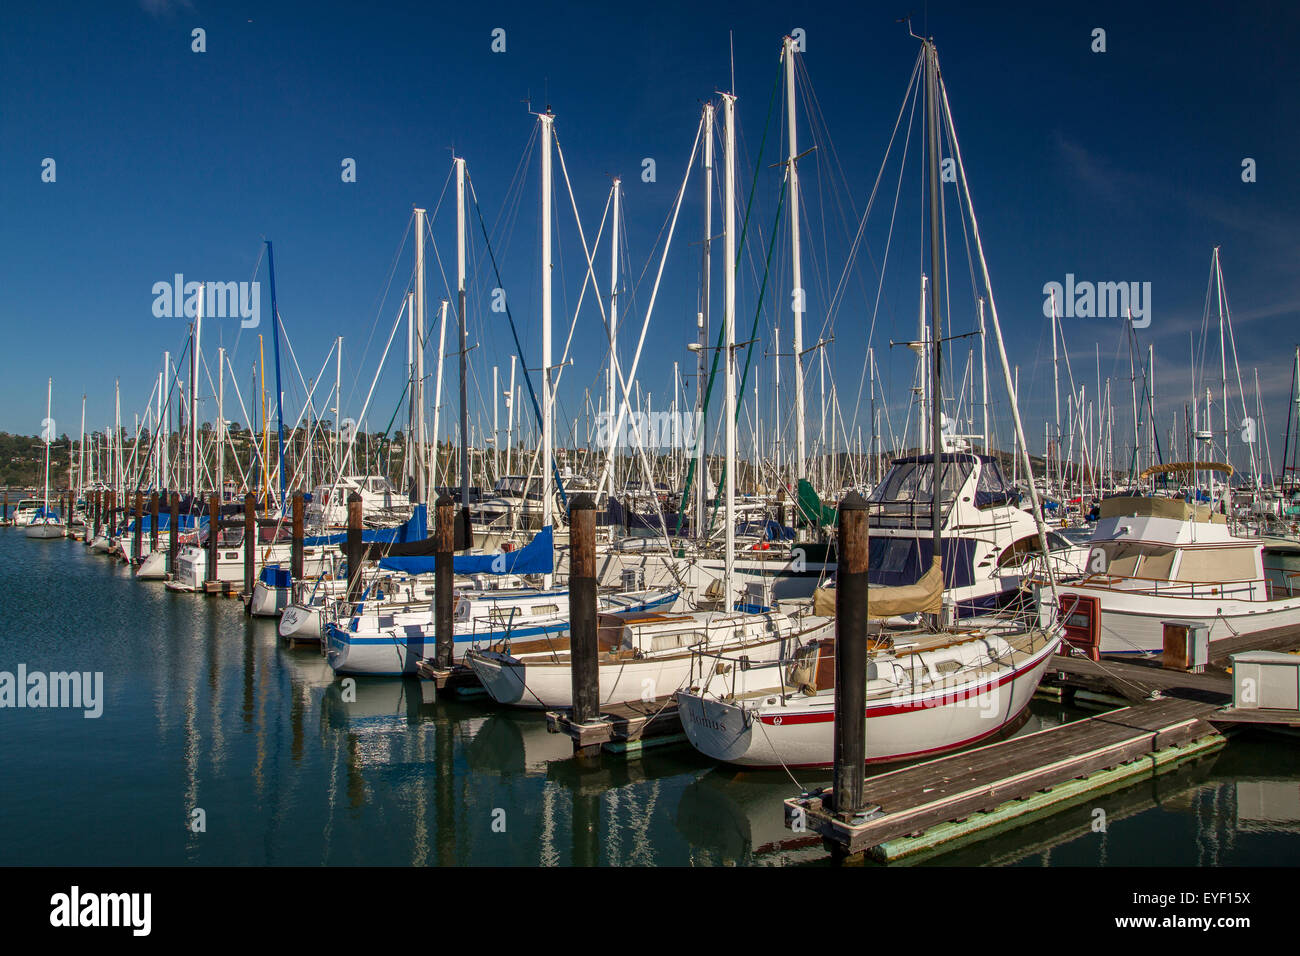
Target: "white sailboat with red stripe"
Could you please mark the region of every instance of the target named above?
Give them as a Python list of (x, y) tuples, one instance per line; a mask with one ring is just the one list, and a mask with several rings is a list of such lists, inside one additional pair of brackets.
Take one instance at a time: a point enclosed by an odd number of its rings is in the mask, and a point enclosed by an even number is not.
[[(875, 638), (870, 655), (865, 717), (868, 764), (933, 755), (965, 746), (994, 735), (1015, 721), (1027, 706), (1060, 640), (1058, 633), (1014, 626), (1013, 622), (985, 618), (979, 627), (958, 633), (913, 631)], [(677, 695), (683, 727), (693, 747), (716, 760), (749, 767), (825, 767), (832, 766), (835, 692), (834, 639), (826, 638), (807, 645), (796, 658), (775, 668), (741, 670), (714, 656), (700, 669), (710, 675), (707, 681)], [(733, 676), (745, 682), (730, 693), (718, 693)]]

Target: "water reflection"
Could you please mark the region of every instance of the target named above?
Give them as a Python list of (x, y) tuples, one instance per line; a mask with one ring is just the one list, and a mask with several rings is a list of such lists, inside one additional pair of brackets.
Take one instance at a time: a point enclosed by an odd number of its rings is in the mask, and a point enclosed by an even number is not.
[[(99, 721), (55, 711), (6, 711), (0, 753), (10, 784), (0, 791), (0, 863), (101, 864), (251, 864), (764, 865), (826, 862), (820, 843), (784, 829), (781, 802), (803, 788), (828, 784), (830, 775), (742, 772), (714, 766), (688, 749), (648, 750), (639, 758), (604, 757), (590, 768), (572, 760), (569, 739), (548, 733), (542, 715), (498, 709), (485, 700), (435, 699), (417, 679), (337, 681), (318, 649), (285, 649), (271, 621), (246, 618), (238, 601), (174, 594), (71, 542), (41, 543), (0, 531), (0, 580), (12, 621), (0, 637), (0, 669), (103, 669), (106, 711)], [(1300, 758), (1292, 743), (1239, 739), (1220, 753), (926, 862), (941, 864), (1072, 865), (1293, 863), (1300, 844)], [(1037, 701), (1020, 734), (1082, 715)], [(1097, 808), (1106, 812), (1106, 830), (1093, 829)], [(195, 809), (204, 810), (206, 828), (193, 827)]]

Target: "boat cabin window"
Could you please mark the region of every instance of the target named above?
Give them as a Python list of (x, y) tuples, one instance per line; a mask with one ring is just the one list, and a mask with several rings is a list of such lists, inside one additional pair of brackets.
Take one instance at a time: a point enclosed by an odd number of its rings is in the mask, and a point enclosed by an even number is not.
[(990, 459), (982, 461), (976, 489), (975, 504), (978, 509), (1011, 503), (1012, 491), (1005, 481), (997, 460)]
[(1176, 575), (1178, 581), (1196, 583), (1210, 583), (1253, 580), (1261, 577), (1256, 568), (1256, 547), (1234, 547), (1230, 548), (1189, 548), (1183, 550)]
[(544, 604), (542, 605), (536, 605), (532, 606), (531, 610), (534, 615), (555, 615), (559, 613), (559, 606), (556, 604)]
[(1172, 548), (1125, 542), (1106, 542), (1093, 545), (1089, 553), (1086, 566), (1089, 573), (1125, 577), (1133, 577), (1156, 580), (1168, 580), (1175, 552)]

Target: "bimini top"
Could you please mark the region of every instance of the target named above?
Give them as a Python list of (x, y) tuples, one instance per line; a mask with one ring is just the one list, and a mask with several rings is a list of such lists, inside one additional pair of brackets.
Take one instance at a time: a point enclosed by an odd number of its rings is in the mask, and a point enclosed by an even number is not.
[(1208, 505), (1194, 505), (1182, 499), (1158, 497), (1120, 496), (1101, 500), (1099, 511), (1099, 520), (1124, 516), (1164, 518), (1180, 521), (1195, 521), (1205, 523), (1226, 524), (1226, 516), (1212, 511)]

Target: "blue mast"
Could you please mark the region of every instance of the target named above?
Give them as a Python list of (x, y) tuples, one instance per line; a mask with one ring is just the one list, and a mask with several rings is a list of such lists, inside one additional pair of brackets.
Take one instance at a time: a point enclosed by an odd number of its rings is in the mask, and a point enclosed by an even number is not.
[(268, 255), (268, 264), (271, 290), (272, 318), (278, 428), (278, 440), (280, 491), (280, 507), (282, 514), (286, 501), (286, 478), (284, 452), (285, 433), (283, 414), (283, 392), (281, 387), (280, 364), (278, 341), (279, 320), (276, 293), (272, 242), (265, 239)]

